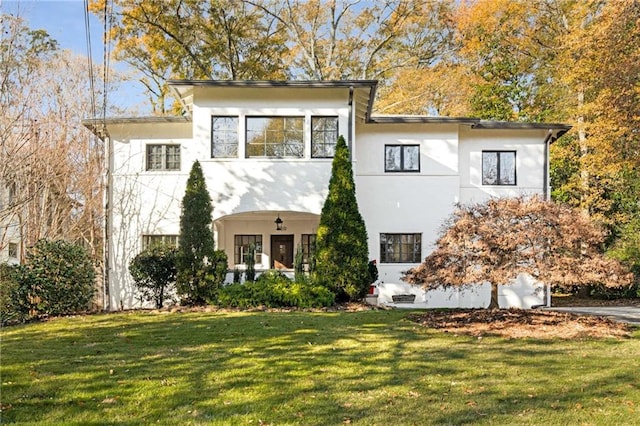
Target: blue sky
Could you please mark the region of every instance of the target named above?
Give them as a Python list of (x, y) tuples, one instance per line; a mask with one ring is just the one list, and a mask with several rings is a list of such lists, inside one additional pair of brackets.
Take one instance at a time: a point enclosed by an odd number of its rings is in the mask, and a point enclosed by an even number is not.
[[(87, 41), (85, 27), (84, 0), (0, 0), (1, 12), (19, 16), (25, 20), (31, 29), (45, 29), (51, 37), (57, 40), (61, 48), (71, 50), (80, 55), (88, 56)], [(149, 107), (140, 105), (145, 99), (142, 94), (143, 88), (140, 83), (132, 82), (117, 92), (110, 95), (110, 101), (120, 106), (137, 109), (148, 113)], [(103, 64), (103, 37), (104, 24), (94, 15), (90, 13), (90, 35), (92, 56), (95, 64)], [(110, 62), (111, 66), (121, 71), (129, 69), (126, 64)]]

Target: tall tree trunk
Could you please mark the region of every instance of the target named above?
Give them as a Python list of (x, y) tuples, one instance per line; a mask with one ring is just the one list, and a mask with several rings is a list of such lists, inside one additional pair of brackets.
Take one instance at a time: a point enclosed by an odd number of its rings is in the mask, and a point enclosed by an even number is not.
[(496, 283), (491, 283), (491, 300), (488, 309), (499, 309), (498, 296), (498, 284)]

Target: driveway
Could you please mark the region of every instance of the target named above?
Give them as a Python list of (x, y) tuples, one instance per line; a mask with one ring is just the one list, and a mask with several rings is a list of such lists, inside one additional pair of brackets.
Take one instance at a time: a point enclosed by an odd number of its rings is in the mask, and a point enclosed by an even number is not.
[(617, 306), (615, 307), (559, 307), (543, 308), (546, 310), (561, 312), (567, 312), (585, 315), (601, 316), (610, 318), (619, 322), (625, 322), (634, 325), (640, 326), (640, 307), (625, 307)]

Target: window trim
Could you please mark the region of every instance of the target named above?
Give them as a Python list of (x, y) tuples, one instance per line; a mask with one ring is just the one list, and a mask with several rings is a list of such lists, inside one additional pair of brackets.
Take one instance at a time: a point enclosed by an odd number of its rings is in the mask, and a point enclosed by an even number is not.
[(10, 259), (18, 259), (19, 247), (18, 243), (14, 242), (9, 242), (7, 246), (7, 251), (9, 260)]
[[(239, 158), (240, 132), (240, 117), (237, 115), (211, 115), (211, 127), (210, 131), (211, 137), (211, 145), (210, 154), (212, 159), (213, 159)], [(215, 146), (214, 141), (214, 120), (218, 118), (227, 119), (235, 119), (236, 123), (235, 133), (236, 137), (235, 142), (236, 152), (235, 156), (214, 156), (214, 149)], [(225, 129), (225, 134), (231, 130), (229, 129)], [(223, 145), (232, 145), (234, 144), (226, 143)]]
[[(256, 244), (256, 250), (254, 254), (254, 259), (256, 264), (262, 264), (262, 259), (264, 243), (263, 234), (234, 234), (233, 247), (233, 255), (234, 265), (247, 265), (243, 258), (243, 253), (239, 251), (239, 248), (245, 246), (241, 244), (239, 246), (236, 239), (239, 237), (254, 237), (253, 245)], [(260, 237), (260, 246), (257, 246), (257, 239), (256, 237)], [(249, 244), (252, 244), (250, 241)]]
[[(159, 144), (153, 143), (145, 145), (145, 171), (154, 172), (181, 171), (182, 167), (182, 162), (181, 145), (174, 143), (161, 143)], [(151, 168), (150, 155), (150, 147), (162, 147), (162, 168)], [(177, 147), (179, 157), (178, 161), (179, 163), (177, 168), (168, 168), (168, 161), (167, 148), (170, 147)]]
[[(482, 158), (481, 171), (481, 184), (484, 186), (517, 186), (517, 150), (483, 150), (481, 154)], [(501, 154), (513, 154), (513, 183), (501, 183), (501, 179), (500, 172), (501, 171), (500, 162)], [(485, 165), (485, 154), (496, 154), (496, 183), (485, 183)]]
[[(314, 155), (314, 119), (335, 119), (335, 140), (332, 145), (334, 146), (334, 152), (335, 154), (335, 149), (340, 134), (339, 129), (339, 116), (335, 115), (312, 115), (310, 123), (310, 157), (314, 159), (323, 159), (332, 158), (336, 155), (328, 156), (320, 156)], [(319, 131), (323, 134), (330, 133), (324, 129)], [(327, 146), (330, 144), (322, 143), (323, 146)]]
[(303, 254), (303, 264), (309, 264), (312, 256), (315, 256), (315, 250), (317, 238), (317, 234), (313, 233), (309, 233), (305, 234), (301, 234), (301, 243)]
[[(305, 159), (305, 115), (246, 115), (245, 118), (244, 140), (245, 150), (245, 158), (270, 159)], [(300, 131), (301, 137), (302, 137), (300, 145), (301, 149), (301, 153), (299, 156), (281, 155), (270, 156), (268, 155), (250, 155), (249, 130), (249, 119), (282, 119), (284, 123), (284, 119), (300, 119), (302, 125)], [(281, 145), (291, 145), (284, 143), (287, 141), (283, 140)], [(266, 142), (260, 146), (264, 146), (266, 152)]]
[[(421, 164), (420, 160), (421, 154), (420, 144), (384, 144), (384, 169), (385, 173), (420, 173), (421, 169)], [(417, 169), (415, 170), (406, 169), (404, 164), (405, 152), (405, 148), (411, 148), (418, 148)], [(387, 153), (387, 148), (396, 148), (400, 148), (400, 169), (398, 170), (388, 168)]]
[[(409, 233), (411, 232), (403, 233), (383, 232), (379, 234), (380, 263), (389, 264), (414, 264), (422, 262), (422, 233)], [(386, 236), (395, 236), (399, 237), (406, 236), (412, 236), (414, 240), (410, 243), (414, 248), (411, 261), (403, 261), (402, 250), (398, 254), (398, 258), (401, 260), (388, 260), (387, 255), (388, 251), (384, 245), (386, 241), (383, 243), (383, 235), (385, 240), (386, 240)], [(416, 246), (419, 242), (419, 247), (418, 251), (415, 251)], [(417, 237), (420, 239), (417, 243), (415, 239)], [(402, 243), (400, 243), (400, 248), (402, 248)]]

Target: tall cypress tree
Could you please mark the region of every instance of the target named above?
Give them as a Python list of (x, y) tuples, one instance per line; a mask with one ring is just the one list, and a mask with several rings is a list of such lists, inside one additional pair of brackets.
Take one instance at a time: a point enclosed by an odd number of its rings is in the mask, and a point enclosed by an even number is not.
[(187, 183), (186, 192), (182, 202), (182, 208), (180, 222), (179, 249), (178, 247), (176, 285), (178, 293), (188, 304), (203, 304), (213, 297), (218, 286), (225, 277), (221, 274), (226, 273), (227, 264), (225, 254), (215, 251), (212, 228), (212, 205), (200, 164), (197, 160), (193, 165)]
[(359, 211), (355, 194), (355, 186), (349, 150), (343, 137), (340, 136), (337, 143), (336, 150), (332, 165), (332, 173), (329, 185), (329, 191), (323, 207), (317, 232), (316, 253), (316, 278), (318, 282), (335, 292), (337, 301), (357, 300), (365, 296), (369, 285), (367, 232), (364, 221)]

